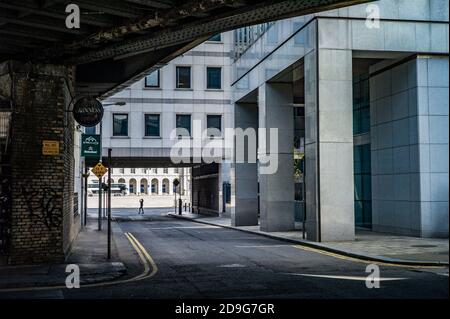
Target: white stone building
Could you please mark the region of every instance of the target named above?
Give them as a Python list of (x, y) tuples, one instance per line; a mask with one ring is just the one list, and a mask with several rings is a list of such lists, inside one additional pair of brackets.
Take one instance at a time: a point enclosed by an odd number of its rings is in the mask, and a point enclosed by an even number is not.
[[(190, 168), (184, 168), (172, 167), (168, 168), (113, 168), (111, 175), (111, 183), (116, 184), (125, 185), (124, 195), (147, 195), (158, 196), (173, 195), (175, 191), (179, 194), (187, 197), (190, 196)], [(91, 174), (88, 180), (88, 189), (94, 193), (96, 193), (98, 188), (98, 178)], [(174, 183), (177, 179), (179, 183), (176, 189)]]
[[(191, 183), (183, 186), (186, 194), (190, 194), (194, 209), (207, 213), (219, 213), (226, 206), (222, 204), (222, 174), (228, 170), (229, 164), (207, 164), (203, 162), (175, 163), (171, 160), (170, 150), (178, 141), (178, 135), (189, 135), (191, 155), (212, 139), (222, 141), (224, 128), (233, 127), (233, 113), (231, 101), (231, 68), (233, 41), (233, 32), (227, 32), (215, 36), (172, 61), (104, 101), (105, 105), (121, 102), (122, 106), (116, 105), (106, 107), (102, 124), (95, 128), (96, 133), (102, 132), (102, 154), (104, 159), (110, 147), (112, 151), (114, 174), (120, 169), (125, 169), (125, 175), (121, 177), (113, 177), (114, 181), (125, 180), (129, 193), (139, 193), (143, 190), (153, 194), (152, 188), (160, 194), (167, 192), (171, 195), (174, 176), (155, 175), (150, 177), (131, 174), (130, 169), (138, 171), (143, 167), (157, 167), (161, 171), (165, 166), (172, 173), (178, 168), (192, 173), (192, 179), (184, 178)], [(208, 131), (208, 136), (201, 137), (200, 146), (196, 142), (195, 131)], [(91, 129), (86, 132), (95, 133)]]

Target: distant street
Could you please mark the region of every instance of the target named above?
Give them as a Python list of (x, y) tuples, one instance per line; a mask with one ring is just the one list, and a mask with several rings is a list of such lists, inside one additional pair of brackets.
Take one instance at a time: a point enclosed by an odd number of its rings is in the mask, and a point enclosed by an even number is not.
[[(365, 272), (367, 264), (363, 262), (348, 260), (313, 252), (291, 244), (243, 232), (174, 219), (165, 216), (164, 208), (148, 211), (148, 220), (140, 221), (119, 222), (120, 232), (115, 234), (117, 244), (121, 254), (132, 271), (140, 272), (142, 267), (137, 262), (137, 255), (125, 238), (124, 233), (129, 233), (139, 242), (154, 261), (154, 265), (149, 265), (152, 275), (140, 281), (88, 288), (52, 290), (9, 294), (8, 297), (75, 298), (448, 298), (448, 269), (424, 269), (381, 266), (381, 287), (372, 289), (366, 287), (365, 279), (369, 274)], [(125, 209), (114, 211), (114, 215), (125, 217), (131, 211)]]

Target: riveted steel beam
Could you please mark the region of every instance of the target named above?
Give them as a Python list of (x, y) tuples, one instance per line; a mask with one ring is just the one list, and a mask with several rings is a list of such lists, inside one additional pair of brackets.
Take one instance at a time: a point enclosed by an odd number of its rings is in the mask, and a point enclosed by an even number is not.
[[(333, 9), (345, 6), (374, 1), (372, 0), (301, 0), (279, 1), (275, 3), (272, 1), (263, 2), (256, 6), (246, 7), (238, 13), (231, 15), (224, 14), (216, 16), (207, 22), (187, 24), (175, 30), (169, 30), (156, 32), (152, 34), (135, 38), (133, 40), (125, 41), (69, 59), (68, 62), (76, 64), (87, 63), (120, 55), (136, 54), (160, 49), (166, 47), (193, 40), (199, 37), (210, 35), (241, 27), (280, 19), (295, 16), (313, 13), (320, 11)], [(124, 35), (123, 31), (116, 28), (107, 34), (97, 34), (93, 37), (89, 37), (86, 42), (78, 43), (78, 46), (70, 45), (68, 49), (73, 50), (88, 43), (96, 43), (106, 37), (112, 38)], [(142, 24), (133, 25), (132, 31), (150, 29), (155, 26), (163, 24), (164, 19), (160, 17), (147, 20)], [(222, 4), (228, 3), (228, 0), (223, 0)], [(60, 53), (64, 52), (64, 49), (57, 51)], [(193, 9), (190, 14), (197, 10)]]

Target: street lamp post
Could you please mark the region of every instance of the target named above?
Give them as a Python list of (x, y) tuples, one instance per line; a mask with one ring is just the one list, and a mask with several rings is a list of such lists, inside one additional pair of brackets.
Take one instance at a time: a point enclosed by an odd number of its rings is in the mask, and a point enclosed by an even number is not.
[[(103, 179), (99, 178), (99, 197), (98, 218), (98, 230), (101, 231), (102, 227), (102, 180)], [(103, 147), (102, 142), (103, 134), (102, 136), (103, 130), (102, 124), (103, 122), (103, 118), (100, 122), (100, 128), (99, 126), (100, 134), (100, 157), (99, 162), (102, 162)], [(110, 106), (122, 106), (126, 105), (126, 102), (116, 102), (114, 103), (110, 103), (102, 104), (103, 107)]]

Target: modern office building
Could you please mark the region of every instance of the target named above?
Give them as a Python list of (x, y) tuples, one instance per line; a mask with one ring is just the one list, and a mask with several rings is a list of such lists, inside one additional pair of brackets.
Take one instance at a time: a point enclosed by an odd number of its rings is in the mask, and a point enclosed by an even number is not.
[[(184, 179), (183, 191), (190, 194), (195, 212), (214, 214), (222, 212), (224, 208), (222, 193), (222, 176), (229, 171), (230, 163), (206, 163), (201, 159), (195, 160), (193, 154), (212, 140), (219, 142), (223, 141), (223, 132), (225, 127), (232, 127), (231, 80), (231, 68), (233, 41), (232, 31), (213, 36), (207, 41), (178, 57), (166, 65), (156, 68), (146, 76), (104, 101), (105, 105), (117, 103), (126, 105), (114, 105), (106, 107), (102, 125), (102, 140), (103, 156), (107, 155), (107, 149), (111, 147), (114, 165), (114, 173), (124, 170), (125, 175), (113, 177), (114, 181), (125, 181), (129, 193), (172, 194), (173, 184), (176, 169), (193, 175)], [(180, 141), (179, 136), (188, 137), (188, 160), (177, 164), (172, 160), (171, 149)], [(139, 172), (144, 167), (158, 167), (158, 174), (148, 176)], [(168, 169), (168, 173), (173, 173), (170, 178), (163, 173), (163, 169)], [(195, 135), (207, 131), (207, 136)], [(99, 125), (95, 130), (100, 133)]]
[[(115, 160), (122, 167), (192, 167), (192, 203), (197, 212), (230, 215), (233, 225), (259, 225), (265, 231), (293, 230), (296, 222), (304, 222), (307, 239), (318, 241), (354, 240), (357, 227), (396, 234), (429, 237), (448, 237), (448, 1), (434, 0), (392, 1), (386, 0), (244, 28), (218, 35), (155, 71), (108, 99), (107, 103), (125, 102), (126, 106), (113, 106), (106, 109), (103, 125), (103, 155), (110, 146)], [(220, 133), (215, 139), (223, 140), (225, 128), (277, 129), (277, 147), (271, 146), (269, 130), (261, 133), (248, 149), (247, 160), (243, 162), (223, 155), (218, 163), (174, 164), (169, 153), (178, 140), (171, 135), (189, 135), (191, 142), (188, 147), (195, 154), (194, 127), (197, 120), (202, 130), (216, 128)], [(265, 173), (268, 152), (276, 158), (276, 171)], [(128, 188), (138, 191), (142, 187), (136, 179), (136, 185)], [(211, 137), (202, 138), (201, 149)]]
[[(408, 1), (384, 0), (331, 11), (279, 21), (266, 28), (252, 27), (236, 31), (237, 47), (232, 69), (232, 84), (235, 127), (278, 128), (278, 148), (273, 151), (278, 157), (278, 170), (272, 174), (261, 174), (262, 163), (236, 162), (233, 166), (230, 182), (232, 190), (231, 215), (233, 225), (257, 225), (259, 208), (261, 229), (267, 231), (293, 230), (295, 222), (294, 154), (297, 147), (295, 141), (304, 140), (305, 167), (306, 233), (308, 239), (316, 241), (354, 240), (356, 226), (396, 234), (429, 237), (448, 237), (449, 59), (449, 2), (444, 0), (414, 0)], [(263, 159), (270, 149), (259, 144), (258, 159)], [(270, 142), (267, 134), (259, 137), (259, 142)]]

